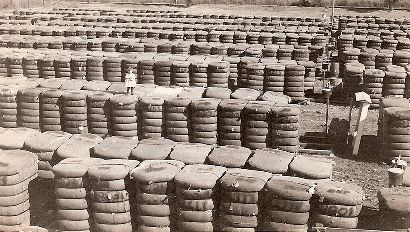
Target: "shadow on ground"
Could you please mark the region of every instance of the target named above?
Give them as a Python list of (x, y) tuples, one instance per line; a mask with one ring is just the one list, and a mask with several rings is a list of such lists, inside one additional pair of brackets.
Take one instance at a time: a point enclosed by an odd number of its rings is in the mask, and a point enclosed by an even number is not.
[(341, 158), (345, 158), (363, 162), (383, 163), (379, 157), (379, 143), (378, 139), (376, 135), (362, 135), (360, 144), (359, 153), (357, 156), (351, 156), (351, 137), (348, 138), (349, 124), (347, 120), (338, 118), (333, 118), (330, 124), (329, 129), (329, 134), (331, 139), (334, 143), (334, 154)]

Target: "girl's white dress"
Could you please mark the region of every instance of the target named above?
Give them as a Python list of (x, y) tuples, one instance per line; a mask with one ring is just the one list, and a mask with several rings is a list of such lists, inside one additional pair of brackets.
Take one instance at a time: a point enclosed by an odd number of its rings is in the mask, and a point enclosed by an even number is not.
[(130, 87), (136, 87), (136, 75), (132, 73), (128, 73), (125, 77), (125, 84), (127, 88)]

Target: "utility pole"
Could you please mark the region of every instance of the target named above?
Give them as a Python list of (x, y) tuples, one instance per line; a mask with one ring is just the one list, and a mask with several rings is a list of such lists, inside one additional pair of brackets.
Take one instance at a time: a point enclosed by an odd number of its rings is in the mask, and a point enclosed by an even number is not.
[(335, 1), (337, 0), (332, 0), (332, 8), (331, 21), (331, 25), (333, 30), (334, 19), (334, 15), (335, 11), (334, 7), (335, 9)]

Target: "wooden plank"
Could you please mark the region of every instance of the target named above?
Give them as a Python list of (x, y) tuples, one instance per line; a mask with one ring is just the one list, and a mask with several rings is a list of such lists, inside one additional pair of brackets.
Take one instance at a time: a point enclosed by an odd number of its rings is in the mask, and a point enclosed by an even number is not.
[[(345, 106), (344, 105), (348, 104), (348, 101), (344, 98), (334, 97), (332, 96), (330, 100), (331, 105), (332, 104), (341, 105)], [(317, 96), (317, 98), (307, 98), (310, 102), (317, 103), (321, 103), (326, 104), (326, 99), (321, 98), (321, 96)]]
[(315, 134), (311, 133), (308, 133), (300, 135), (300, 141), (302, 142), (311, 143), (315, 143), (328, 144), (333, 145), (333, 141), (330, 140), (329, 135), (328, 135), (324, 133), (318, 134), (320, 133)]
[(308, 131), (304, 133), (300, 133), (300, 136), (303, 137), (313, 137), (327, 139), (328, 137), (328, 136), (325, 132), (317, 131)]
[(300, 147), (303, 148), (311, 149), (326, 150), (330, 150), (334, 147), (333, 146), (332, 144), (318, 143), (312, 143), (304, 142), (300, 142)]
[(182, 7), (186, 8), (188, 6), (185, 4), (170, 4), (170, 6), (175, 7)]
[(299, 148), (299, 153), (312, 154), (328, 156), (334, 156), (333, 152), (329, 150), (325, 150), (309, 149), (301, 148), (300, 150)]
[(154, 2), (150, 3), (143, 3), (143, 5), (153, 5), (166, 6), (170, 6), (171, 3), (159, 3)]

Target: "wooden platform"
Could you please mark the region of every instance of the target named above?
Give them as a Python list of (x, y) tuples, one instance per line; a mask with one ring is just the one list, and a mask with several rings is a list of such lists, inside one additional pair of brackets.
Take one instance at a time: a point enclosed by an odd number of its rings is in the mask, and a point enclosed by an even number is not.
[(305, 132), (307, 133), (301, 135), (300, 138), (300, 148), (299, 153), (300, 153), (329, 156), (334, 156), (333, 151), (334, 144), (333, 143), (329, 138), (329, 136), (325, 134), (327, 133), (317, 132)]
[(188, 6), (184, 4), (167, 3), (145, 3), (142, 5), (157, 6), (161, 6), (176, 7), (184, 7), (184, 8)]

